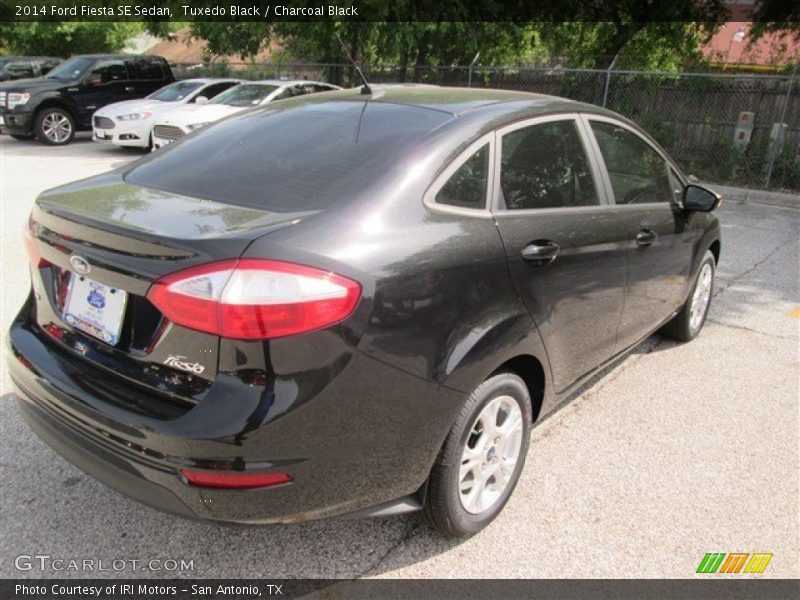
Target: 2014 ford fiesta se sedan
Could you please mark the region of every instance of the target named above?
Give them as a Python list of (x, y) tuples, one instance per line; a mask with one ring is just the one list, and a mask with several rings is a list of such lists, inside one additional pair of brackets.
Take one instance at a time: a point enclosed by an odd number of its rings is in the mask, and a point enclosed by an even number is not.
[(32, 265), (32, 291), (10, 330), (10, 370), (24, 418), (41, 438), (84, 471), (133, 498), (167, 511), (214, 521), (252, 524), (297, 521), (342, 514), (389, 515), (421, 509), (431, 525), (454, 537), (476, 533), (499, 515), (518, 481), (528, 452), (531, 427), (588, 377), (658, 329), (684, 342), (698, 336), (708, 312), (720, 247), (720, 225), (711, 212), (721, 201), (715, 193), (688, 182), (674, 162), (639, 127), (607, 110), (554, 97), (516, 92), (389, 85), (308, 96), (254, 109), (208, 127), (128, 166), (45, 192), (35, 202), (26, 236)]

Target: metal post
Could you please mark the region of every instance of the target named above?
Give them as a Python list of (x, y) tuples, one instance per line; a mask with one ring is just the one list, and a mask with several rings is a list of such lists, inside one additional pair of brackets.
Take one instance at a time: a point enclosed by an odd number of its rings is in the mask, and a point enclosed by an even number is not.
[[(796, 62), (788, 83), (786, 96), (785, 98), (779, 123), (783, 124), (785, 121), (791, 94), (798, 67), (800, 62)], [(778, 152), (778, 140), (777, 138), (772, 146), (769, 167), (765, 183), (765, 189), (769, 189), (770, 184), (773, 171)], [(785, 139), (784, 137), (781, 141), (781, 150)]]
[(475, 56), (471, 62), (469, 66), (468, 75), (468, 87), (472, 87), (472, 78), (473, 68), (478, 59), (480, 55), (480, 52), (477, 52)]
[(611, 73), (618, 57), (618, 54), (616, 54), (613, 59), (606, 72), (606, 79), (604, 92), (602, 105), (604, 108), (607, 106), (607, 102), (609, 90)]

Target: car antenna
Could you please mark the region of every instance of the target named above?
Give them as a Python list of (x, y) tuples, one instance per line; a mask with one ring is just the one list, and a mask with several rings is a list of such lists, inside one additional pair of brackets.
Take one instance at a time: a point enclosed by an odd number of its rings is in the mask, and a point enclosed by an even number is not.
[(367, 80), (362, 71), (353, 58), (348, 52), (346, 47), (338, 32), (336, 36), (340, 44), (345, 55), (351, 63), (363, 84), (360, 91), (361, 95), (372, 95), (372, 90)]

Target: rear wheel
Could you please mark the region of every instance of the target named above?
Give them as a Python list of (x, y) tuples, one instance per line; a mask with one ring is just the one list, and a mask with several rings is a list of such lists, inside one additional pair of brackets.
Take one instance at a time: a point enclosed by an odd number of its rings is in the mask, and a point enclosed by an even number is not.
[(707, 251), (704, 256), (694, 280), (692, 291), (682, 309), (673, 319), (662, 328), (662, 333), (675, 340), (687, 342), (693, 340), (701, 331), (705, 323), (712, 299), (716, 264), (713, 252)]
[(65, 145), (71, 142), (75, 134), (75, 122), (71, 115), (65, 110), (58, 108), (45, 108), (36, 115), (34, 123), (34, 130), (37, 138), (42, 142), (48, 145)]
[(430, 525), (450, 537), (462, 537), (476, 533), (488, 525), (501, 511), (515, 488), (524, 464), (528, 448), (531, 423), (531, 401), (526, 385), (516, 374), (505, 372), (492, 376), (472, 393), (456, 419), (435, 462), (430, 477), (423, 514)]

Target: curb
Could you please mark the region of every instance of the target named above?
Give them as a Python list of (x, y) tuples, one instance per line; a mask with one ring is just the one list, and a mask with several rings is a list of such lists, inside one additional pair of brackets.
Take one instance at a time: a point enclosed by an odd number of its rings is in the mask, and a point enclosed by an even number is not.
[(790, 208), (800, 209), (800, 193), (794, 193), (778, 192), (726, 186), (709, 183), (705, 185), (718, 192), (723, 196), (723, 200), (743, 204), (751, 203), (785, 207)]

